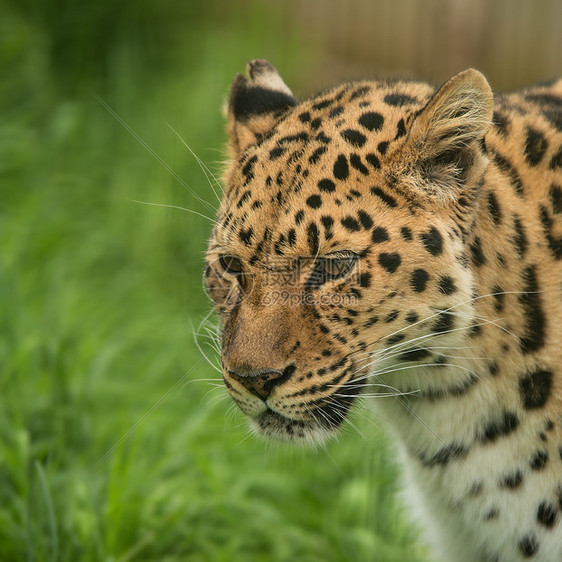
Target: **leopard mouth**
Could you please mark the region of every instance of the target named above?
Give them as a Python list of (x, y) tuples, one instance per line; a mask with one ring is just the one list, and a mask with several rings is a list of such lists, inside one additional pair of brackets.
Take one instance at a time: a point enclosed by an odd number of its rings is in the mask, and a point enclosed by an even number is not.
[[(347, 376), (354, 370), (355, 366), (351, 364), (328, 381), (297, 390), (283, 387), (289, 376), (271, 379), (268, 373), (251, 378), (238, 375), (232, 371), (224, 370), (223, 379), (232, 398), (243, 412), (248, 416), (251, 428), (256, 435), (272, 440), (299, 443), (307, 445), (317, 445), (336, 435), (346, 419), (352, 404), (365, 386), (365, 377), (360, 375), (347, 380)], [(282, 382), (266, 388), (271, 380)], [(295, 370), (294, 366), (287, 375), (291, 376)]]

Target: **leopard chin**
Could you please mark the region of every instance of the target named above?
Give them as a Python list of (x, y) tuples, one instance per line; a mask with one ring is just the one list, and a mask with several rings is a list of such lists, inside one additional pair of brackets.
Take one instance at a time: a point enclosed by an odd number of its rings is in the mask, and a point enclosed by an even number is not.
[(321, 446), (327, 441), (336, 437), (339, 431), (339, 426), (326, 421), (310, 420), (297, 420), (289, 418), (268, 408), (268, 409), (255, 417), (250, 417), (250, 427), (254, 434), (260, 437), (275, 441), (302, 445), (308, 447), (316, 447)]

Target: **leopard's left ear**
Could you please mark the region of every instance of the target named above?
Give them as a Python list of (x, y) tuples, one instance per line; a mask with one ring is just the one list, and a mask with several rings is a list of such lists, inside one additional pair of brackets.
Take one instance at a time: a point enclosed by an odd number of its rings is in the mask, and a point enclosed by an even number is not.
[(439, 185), (443, 186), (442, 196), (448, 196), (465, 182), (473, 169), (475, 173), (486, 165), (487, 161), (482, 155), (481, 149), (484, 145), (484, 138), (492, 123), (493, 103), (493, 94), (487, 81), (481, 73), (473, 69), (469, 69), (455, 75), (448, 81), (432, 96), (427, 104), (415, 117), (410, 128), (409, 140), (421, 160), (418, 164), (427, 178), (439, 191)]
[(238, 157), (243, 150), (256, 142), (275, 125), (287, 110), (298, 102), (282, 79), (275, 67), (265, 60), (258, 60), (249, 61), (246, 66), (247, 79), (240, 74), (236, 75), (231, 90), (227, 108), (228, 130), (230, 138), (230, 146), (233, 157)]

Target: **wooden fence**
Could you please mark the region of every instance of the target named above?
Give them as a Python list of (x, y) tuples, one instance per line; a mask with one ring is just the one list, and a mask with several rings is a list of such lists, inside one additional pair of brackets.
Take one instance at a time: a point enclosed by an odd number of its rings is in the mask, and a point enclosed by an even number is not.
[(562, 75), (562, 0), (288, 0), (292, 5), (290, 24), (298, 26), (310, 41), (311, 48), (320, 53), (321, 64), (307, 67), (307, 57), (303, 56), (303, 67), (300, 79), (307, 87), (324, 87), (340, 80), (381, 75), (399, 75), (420, 78), (439, 83), (458, 71), (471, 66), (479, 69), (486, 74), (496, 91), (514, 89), (540, 81)]

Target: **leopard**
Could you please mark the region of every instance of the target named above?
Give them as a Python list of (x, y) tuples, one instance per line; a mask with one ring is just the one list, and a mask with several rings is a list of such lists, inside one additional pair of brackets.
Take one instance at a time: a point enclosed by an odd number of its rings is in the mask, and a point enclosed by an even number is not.
[(514, 93), (495, 94), (484, 75), (472, 67), (456, 74), (439, 87), (415, 80), (389, 79), (348, 82), (299, 101), (271, 63), (257, 58), (246, 64), (246, 76), (237, 73), (225, 104), (228, 154), (222, 198), (207, 248), (204, 282), (220, 323), (221, 373), (226, 389), (259, 436), (315, 447), (338, 434), (355, 402), (368, 400), (374, 416), (384, 422), (402, 477), (402, 498), (434, 560), (466, 562), (562, 561), (562, 80), (549, 81)]

